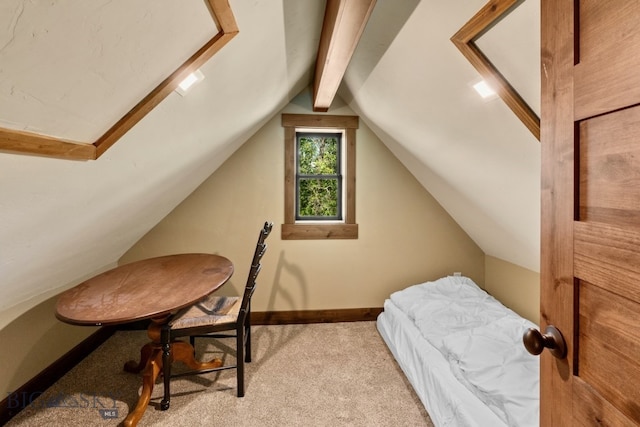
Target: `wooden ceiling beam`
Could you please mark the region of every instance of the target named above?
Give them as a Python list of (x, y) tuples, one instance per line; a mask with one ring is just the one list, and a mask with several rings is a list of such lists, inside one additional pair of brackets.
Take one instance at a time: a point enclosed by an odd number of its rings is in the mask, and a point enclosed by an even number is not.
[(27, 154), (73, 160), (92, 160), (96, 158), (96, 147), (92, 144), (79, 142), (57, 138), (25, 131), (15, 130), (0, 128), (0, 152), (5, 151), (9, 153), (20, 154)]
[(313, 110), (317, 112), (327, 112), (334, 98), (344, 74), (371, 14), (377, 0), (327, 0), (324, 20), (317, 58), (314, 81)]

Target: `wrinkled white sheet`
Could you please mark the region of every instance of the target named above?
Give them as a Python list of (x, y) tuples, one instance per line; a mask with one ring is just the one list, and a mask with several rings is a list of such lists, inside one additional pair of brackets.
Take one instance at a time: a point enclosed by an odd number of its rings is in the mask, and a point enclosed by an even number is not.
[[(419, 341), (423, 340), (435, 349), (440, 357), (447, 362), (448, 374), (485, 405), (507, 426), (539, 426), (538, 412), (539, 408), (539, 360), (526, 352), (522, 343), (522, 335), (526, 329), (535, 325), (504, 306), (480, 288), (470, 278), (449, 276), (435, 281), (412, 286), (392, 294), (378, 320), (386, 325), (397, 310), (391, 308), (387, 317), (387, 308), (396, 307), (404, 314), (411, 328), (417, 331), (416, 342), (399, 342), (391, 336), (389, 346), (400, 344), (411, 347), (424, 346)], [(392, 353), (410, 353), (415, 349), (392, 349)], [(431, 360), (415, 360), (410, 363), (431, 363)]]
[(420, 332), (413, 323), (394, 303), (387, 299), (384, 306), (384, 310), (379, 316), (377, 322), (378, 330), (426, 409), (436, 427), (506, 427), (505, 423), (481, 401), (453, 376), (447, 361), (438, 350), (421, 337)]

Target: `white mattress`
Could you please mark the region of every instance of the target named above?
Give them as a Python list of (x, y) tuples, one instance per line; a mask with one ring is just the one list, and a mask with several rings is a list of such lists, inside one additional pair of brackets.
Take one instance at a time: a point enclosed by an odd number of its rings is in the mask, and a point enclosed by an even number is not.
[(538, 360), (527, 353), (521, 343), (521, 337), (526, 327), (535, 326), (502, 305), (479, 288), (469, 278), (449, 277), (411, 287), (391, 295), (377, 321), (379, 331), (429, 413), (436, 426), (538, 426)]

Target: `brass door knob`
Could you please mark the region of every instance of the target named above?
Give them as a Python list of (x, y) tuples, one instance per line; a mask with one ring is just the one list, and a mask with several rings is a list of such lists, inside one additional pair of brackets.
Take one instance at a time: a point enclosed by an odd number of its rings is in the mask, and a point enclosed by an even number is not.
[(538, 355), (546, 348), (548, 348), (552, 355), (558, 359), (562, 359), (566, 357), (567, 351), (565, 340), (559, 330), (554, 325), (550, 325), (546, 328), (544, 336), (541, 332), (534, 328), (530, 328), (523, 334), (523, 342), (528, 352), (534, 355)]

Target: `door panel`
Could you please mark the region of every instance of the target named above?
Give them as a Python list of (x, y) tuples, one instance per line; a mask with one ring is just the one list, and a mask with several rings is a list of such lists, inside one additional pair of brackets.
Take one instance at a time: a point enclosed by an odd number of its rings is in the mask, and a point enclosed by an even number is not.
[(632, 421), (605, 400), (601, 399), (600, 395), (595, 392), (592, 387), (579, 379), (574, 380), (573, 390), (574, 398), (584, 403), (582, 406), (583, 410), (573, 412), (573, 425), (582, 427), (595, 425), (597, 426), (634, 427), (638, 424)]
[(640, 132), (640, 107), (634, 107), (580, 122), (579, 127), (579, 171), (580, 175), (579, 194), (580, 220), (591, 221), (598, 221), (636, 228), (640, 228), (640, 145), (638, 139)]
[(542, 115), (541, 119), (542, 185), (541, 328), (553, 323), (567, 339), (568, 357), (561, 361), (543, 357), (541, 364), (541, 426), (640, 426), (640, 72), (640, 0), (542, 0)]
[(579, 4), (577, 49), (578, 63), (575, 68), (575, 118), (582, 119), (636, 104), (640, 96), (640, 73), (636, 72), (640, 65), (640, 24), (640, 2), (624, 0), (579, 0)]
[[(579, 332), (577, 350), (578, 357), (577, 366), (577, 376), (591, 386), (603, 398), (610, 402), (633, 421), (640, 424), (640, 370), (637, 359), (640, 352), (640, 315), (636, 312), (638, 304), (584, 281), (579, 281)], [(584, 404), (579, 403), (578, 412), (585, 410)]]
[(640, 255), (638, 251), (640, 244), (640, 234), (619, 228), (600, 223), (582, 222), (576, 222), (574, 228), (574, 276), (612, 292), (630, 299), (636, 302), (640, 302), (640, 289), (636, 283), (640, 283)]

